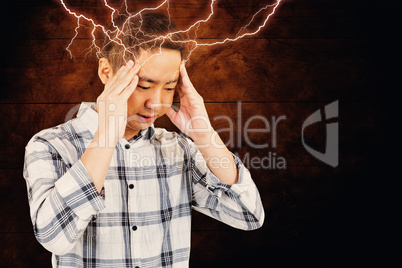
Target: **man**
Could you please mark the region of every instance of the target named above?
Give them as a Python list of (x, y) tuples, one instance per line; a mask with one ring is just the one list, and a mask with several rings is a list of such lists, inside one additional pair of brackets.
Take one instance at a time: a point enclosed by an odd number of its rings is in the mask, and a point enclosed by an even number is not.
[[(124, 24), (121, 45), (111, 41), (105, 45), (104, 57), (99, 60), (98, 74), (105, 87), (97, 100), (97, 105), (83, 103), (76, 118), (56, 127), (41, 131), (33, 137), (26, 147), (24, 174), (27, 184), (32, 219), (35, 236), (44, 247), (53, 253), (52, 262), (53, 267), (188, 267), (190, 250), (191, 216), (192, 208), (234, 227), (246, 230), (258, 229), (264, 221), (264, 213), (259, 194), (249, 172), (237, 157), (228, 150), (210, 124), (203, 100), (191, 83), (183, 62), (184, 49), (183, 38), (177, 31), (177, 27), (164, 15), (157, 13), (147, 13)], [(153, 126), (153, 121), (165, 114), (185, 135), (181, 135)], [(173, 97), (176, 90), (180, 97), (180, 111), (172, 109)], [(161, 40), (154, 36), (164, 36)]]

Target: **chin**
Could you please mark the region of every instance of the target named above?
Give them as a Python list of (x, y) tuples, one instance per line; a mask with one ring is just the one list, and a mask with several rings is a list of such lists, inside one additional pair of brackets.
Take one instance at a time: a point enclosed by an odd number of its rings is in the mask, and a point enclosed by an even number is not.
[(132, 130), (136, 130), (136, 131), (138, 130), (145, 129), (152, 125), (155, 121), (155, 120), (151, 122), (147, 122), (149, 123), (134, 121), (134, 120), (127, 123), (127, 128), (128, 128)]

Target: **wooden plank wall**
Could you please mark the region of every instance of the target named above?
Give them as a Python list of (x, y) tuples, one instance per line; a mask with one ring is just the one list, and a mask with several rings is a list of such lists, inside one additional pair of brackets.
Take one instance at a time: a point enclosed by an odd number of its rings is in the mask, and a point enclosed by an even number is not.
[[(193, 220), (191, 267), (395, 267), (400, 261), (400, 167), (400, 155), (393, 157), (395, 150), (400, 151), (400, 90), (401, 14), (401, 2), (388, 0), (376, 3), (360, 0), (285, 0), (265, 28), (256, 35), (234, 43), (195, 50), (188, 63), (188, 70), (193, 83), (203, 96), (214, 127), (221, 130), (225, 141), (230, 142), (229, 123), (217, 117), (224, 115), (234, 120), (234, 141), (229, 148), (240, 156), (263, 157), (273, 153), (286, 159), (286, 169), (249, 167), (261, 194), (266, 214), (265, 224), (261, 229), (251, 232), (239, 231), (196, 213)], [(69, 111), (82, 101), (94, 101), (103, 89), (96, 72), (97, 61), (93, 53), (85, 60), (79, 53), (91, 43), (82, 31), (72, 47), (77, 57), (73, 60), (65, 49), (74, 35), (75, 20), (67, 14), (56, 0), (22, 0), (2, 7), (0, 131), (1, 150), (0, 159), (0, 212), (1, 267), (50, 267), (50, 255), (34, 238), (31, 225), (25, 185), (22, 174), (24, 148), (29, 139), (38, 131), (64, 122)], [(307, 116), (334, 100), (339, 100), (339, 167), (333, 168), (312, 157), (303, 147), (301, 140), (301, 127)], [(217, 0), (215, 18), (198, 30), (198, 42), (220, 41), (226, 36), (234, 35), (259, 7), (270, 2), (254, 0), (250, 1)], [(249, 137), (253, 143), (262, 144), (268, 142), (270, 148), (254, 149), (247, 145), (244, 135), (237, 139), (237, 134), (252, 115), (261, 115), (271, 121), (272, 117), (287, 116), (277, 127), (277, 147), (272, 148), (272, 133), (254, 133)], [(205, 16), (209, 9), (209, 1), (171, 0), (170, 11), (179, 28), (185, 28), (196, 19)], [(102, 1), (66, 1), (73, 9), (84, 11), (104, 24), (109, 15)], [(323, 151), (325, 147), (325, 125), (321, 124), (306, 130), (306, 140), (310, 145)], [(162, 1), (129, 1), (131, 10), (154, 6)], [(167, 118), (161, 118), (157, 126), (175, 129)], [(254, 121), (249, 127), (262, 127), (262, 121)], [(109, 1), (113, 6), (119, 6), (119, 1)]]

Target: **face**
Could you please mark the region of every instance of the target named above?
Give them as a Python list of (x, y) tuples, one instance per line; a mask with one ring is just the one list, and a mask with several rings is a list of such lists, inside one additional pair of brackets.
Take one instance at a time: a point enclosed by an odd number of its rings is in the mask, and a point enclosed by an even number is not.
[(170, 108), (173, 102), (174, 92), (179, 79), (179, 70), (181, 62), (180, 52), (176, 50), (162, 49), (162, 54), (149, 51), (142, 53), (139, 58), (139, 62), (142, 66), (138, 74), (139, 78), (138, 86), (128, 100), (128, 121), (126, 131), (133, 131), (135, 132), (148, 127), (158, 118), (164, 115)]
[[(181, 56), (178, 50), (162, 49), (162, 53), (149, 51), (143, 51), (138, 58), (138, 63), (142, 66), (138, 74), (139, 78), (138, 86), (128, 100), (128, 114), (125, 138), (130, 138), (136, 134), (142, 129), (148, 128), (156, 119), (164, 115), (170, 108), (173, 102), (174, 92), (179, 79), (179, 70), (181, 62)], [(111, 78), (114, 74), (110, 73), (107, 80)]]

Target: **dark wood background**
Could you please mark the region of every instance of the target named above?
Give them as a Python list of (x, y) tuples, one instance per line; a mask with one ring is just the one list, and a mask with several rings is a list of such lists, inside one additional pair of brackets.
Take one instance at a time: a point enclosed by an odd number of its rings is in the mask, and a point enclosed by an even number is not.
[[(237, 101), (242, 101), (242, 123), (255, 114), (267, 117), (286, 115), (287, 119), (279, 124), (277, 148), (253, 149), (246, 145), (243, 137), (241, 146), (231, 146), (231, 150), (239, 154), (262, 157), (273, 151), (287, 160), (286, 170), (249, 168), (261, 193), (266, 215), (265, 224), (261, 229), (250, 232), (239, 231), (197, 213), (193, 216), (191, 267), (401, 267), (401, 261), (401, 82), (401, 1), (325, 0), (288, 0), (283, 2), (265, 29), (255, 36), (222, 46), (197, 49), (190, 58), (188, 70), (193, 83), (203, 96), (211, 118), (222, 115), (236, 119)], [(75, 20), (68, 16), (57, 0), (22, 0), (1, 5), (1, 42), (0, 149), (0, 239), (0, 267), (50, 267), (50, 254), (35, 240), (30, 222), (25, 182), (22, 176), (24, 148), (29, 139), (38, 131), (64, 122), (67, 112), (82, 101), (94, 101), (103, 89), (97, 75), (97, 62), (93, 53), (84, 61), (79, 52), (91, 43), (83, 31), (73, 45), (77, 57), (73, 61), (65, 49), (74, 35)], [(303, 122), (310, 114), (335, 100), (339, 100), (339, 167), (333, 168), (315, 159), (302, 147), (300, 130)], [(216, 7), (216, 16), (211, 23), (200, 27), (197, 41), (208, 42), (235, 34), (251, 14), (267, 1), (247, 1), (219, 0)], [(171, 0), (171, 14), (180, 29), (207, 13), (210, 1)], [(104, 23), (109, 16), (101, 1), (76, 1), (65, 2)], [(325, 125), (319, 124), (306, 131), (307, 142), (315, 148), (324, 149)], [(258, 133), (249, 137), (256, 143), (270, 142), (270, 134)], [(131, 8), (154, 6), (162, 1), (133, 1)], [(228, 128), (227, 121), (217, 120), (213, 122), (215, 129)], [(175, 129), (167, 118), (162, 118), (157, 126)], [(229, 133), (223, 133), (223, 137), (227, 142)], [(116, 8), (119, 1), (110, 1)]]

